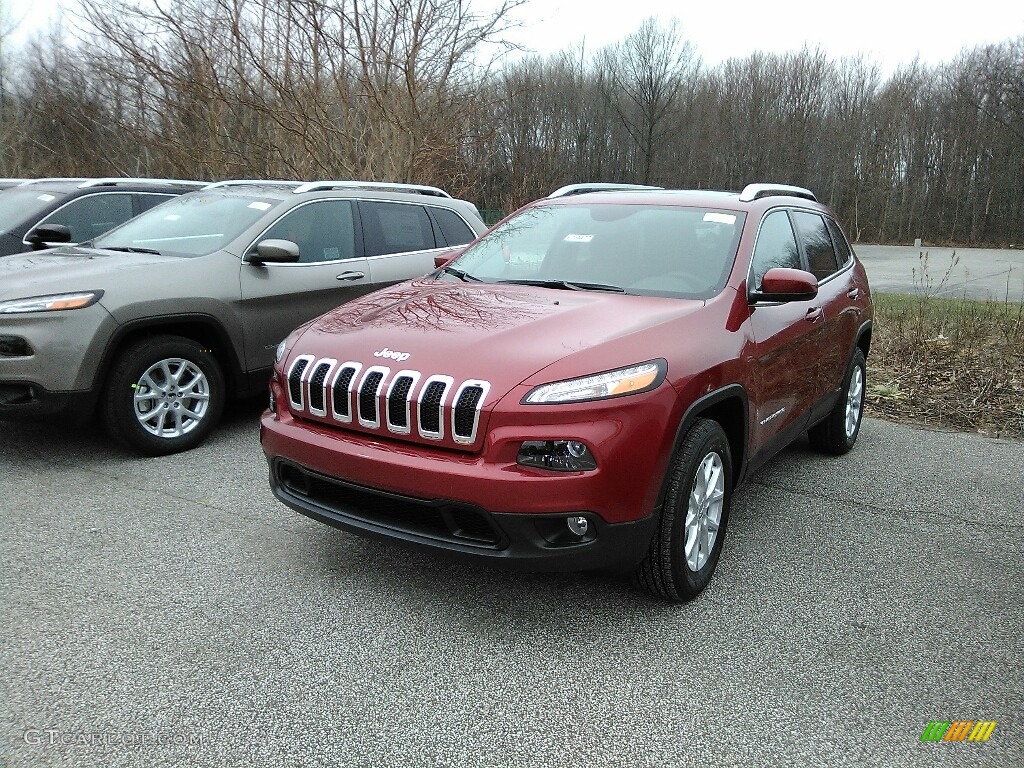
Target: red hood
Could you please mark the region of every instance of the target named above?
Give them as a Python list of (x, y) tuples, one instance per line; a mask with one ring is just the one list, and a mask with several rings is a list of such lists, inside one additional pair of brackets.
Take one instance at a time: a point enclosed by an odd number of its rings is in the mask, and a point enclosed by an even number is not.
[[(511, 285), (480, 285), (418, 281), (389, 288), (349, 303), (317, 319), (294, 345), (290, 357), (301, 354), (359, 361), (367, 365), (388, 365), (463, 378), (484, 378), (493, 383), (490, 400), (498, 399), (523, 380), (566, 356), (634, 334), (690, 313), (704, 302), (582, 291), (566, 291)], [(384, 349), (410, 356), (401, 361), (373, 356)], [(638, 360), (610, 361), (610, 367)]]
[[(704, 302), (584, 291), (564, 291), (525, 286), (419, 281), (401, 284), (350, 302), (316, 320), (294, 341), (284, 364), (286, 373), (298, 355), (308, 355), (314, 360), (329, 359), (362, 363), (364, 372), (368, 366), (388, 366), (392, 377), (403, 369), (422, 373), (420, 384), (433, 374), (453, 377), (456, 388), (460, 382), (478, 380), (490, 383), (481, 406), (483, 416), (512, 388), (561, 359), (608, 344), (608, 355), (588, 354), (580, 367), (597, 366), (572, 375), (584, 375), (660, 356), (657, 351), (644, 349), (627, 338), (687, 314), (702, 306)], [(478, 445), (486, 425), (483, 420), (473, 444)]]

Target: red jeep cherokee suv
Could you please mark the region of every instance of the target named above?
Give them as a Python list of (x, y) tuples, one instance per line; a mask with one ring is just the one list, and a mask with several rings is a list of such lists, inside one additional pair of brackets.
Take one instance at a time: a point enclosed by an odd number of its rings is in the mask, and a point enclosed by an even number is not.
[(870, 345), (872, 312), (866, 275), (831, 212), (803, 188), (757, 184), (738, 193), (637, 189), (588, 192), (575, 188), (525, 206), (431, 275), (359, 298), (295, 330), (279, 347), (260, 435), (276, 497), (300, 513), (347, 530), (540, 569), (561, 570), (632, 568), (641, 587), (670, 600), (692, 599), (707, 585), (722, 550), (733, 489), (762, 463), (804, 431), (819, 448), (838, 455), (849, 451), (858, 436), (865, 391), (865, 359)]

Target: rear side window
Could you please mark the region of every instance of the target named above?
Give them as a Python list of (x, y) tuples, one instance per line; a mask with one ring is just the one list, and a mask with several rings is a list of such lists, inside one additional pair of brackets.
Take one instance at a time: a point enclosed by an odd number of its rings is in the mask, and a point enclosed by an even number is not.
[(831, 219), (826, 218), (826, 223), (830, 232), (840, 268), (844, 267), (852, 261), (852, 251), (845, 237), (837, 223)]
[(150, 209), (173, 198), (173, 195), (149, 193), (138, 193), (136, 197), (138, 205), (138, 212), (140, 213)]
[(110, 193), (90, 195), (75, 199), (49, 216), (40, 223), (53, 224), (61, 224), (69, 227), (71, 234), (71, 242), (78, 243), (93, 239), (133, 217), (132, 193)]
[(260, 239), (281, 239), (296, 243), (299, 248), (299, 263), (312, 263), (350, 259), (355, 256), (354, 229), (351, 201), (346, 200), (326, 200), (305, 204), (290, 211), (268, 230)]
[(823, 217), (817, 214), (804, 211), (794, 211), (792, 216), (804, 249), (810, 272), (820, 280), (828, 277), (837, 271), (838, 265), (835, 251)]
[(361, 201), (359, 205), (363, 232), (365, 256), (375, 256), (403, 252), (433, 249), (436, 245), (430, 220), (424, 208), (420, 205), (370, 201)]
[(439, 226), (446, 245), (451, 246), (461, 245), (470, 242), (475, 238), (475, 234), (460, 216), (451, 210), (437, 207), (431, 207), (430, 212)]
[(784, 211), (776, 211), (769, 214), (763, 221), (757, 240), (752, 261), (753, 282), (756, 290), (760, 290), (762, 278), (766, 272), (773, 268), (784, 268), (803, 269), (802, 263), (791, 223), (788, 214)]

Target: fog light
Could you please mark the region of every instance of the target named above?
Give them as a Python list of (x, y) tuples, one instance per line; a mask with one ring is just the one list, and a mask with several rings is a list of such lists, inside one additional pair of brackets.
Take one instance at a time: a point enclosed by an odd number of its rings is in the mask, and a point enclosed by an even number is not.
[(522, 444), (517, 456), (517, 463), (521, 465), (559, 471), (590, 471), (597, 468), (596, 460), (586, 445), (582, 442), (571, 440), (527, 441)]
[(587, 534), (589, 527), (588, 520), (582, 516), (567, 517), (567, 524), (568, 528), (575, 536), (582, 537)]

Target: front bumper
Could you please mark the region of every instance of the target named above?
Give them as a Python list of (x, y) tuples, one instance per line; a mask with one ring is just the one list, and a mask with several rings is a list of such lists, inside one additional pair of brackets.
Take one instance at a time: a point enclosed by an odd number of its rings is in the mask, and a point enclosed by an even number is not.
[[(570, 432), (570, 437), (584, 439), (606, 460), (594, 472), (558, 472), (526, 468), (516, 464), (514, 446), (544, 430), (536, 425), (490, 430), (483, 453), (463, 453), (337, 429), (267, 411), (261, 419), (261, 442), (269, 464), (271, 486), (278, 499), (298, 512), (346, 530), (537, 570), (619, 569), (634, 565), (644, 558), (659, 518), (656, 504), (663, 468), (627, 439), (619, 441), (627, 430), (610, 431), (599, 421), (584, 426), (611, 434), (606, 445), (584, 433)], [(571, 516), (586, 517), (589, 529), (585, 537), (571, 537), (566, 520)]]
[(635, 566), (646, 554), (657, 523), (656, 514), (637, 521), (611, 524), (584, 510), (573, 511), (588, 520), (588, 532), (582, 537), (574, 537), (565, 524), (567, 513), (539, 514), (496, 513), (449, 499), (421, 499), (385, 492), (333, 478), (285, 460), (269, 458), (270, 484), (276, 497), (291, 508), (311, 518), (354, 533), (442, 551), (454, 555), (482, 559), (505, 567), (541, 571), (619, 570)]
[(31, 419), (42, 418), (59, 420), (75, 424), (80, 424), (87, 420), (94, 408), (97, 397), (95, 392), (86, 391), (52, 392), (38, 385), (24, 382), (12, 382), (0, 381), (0, 419)]

